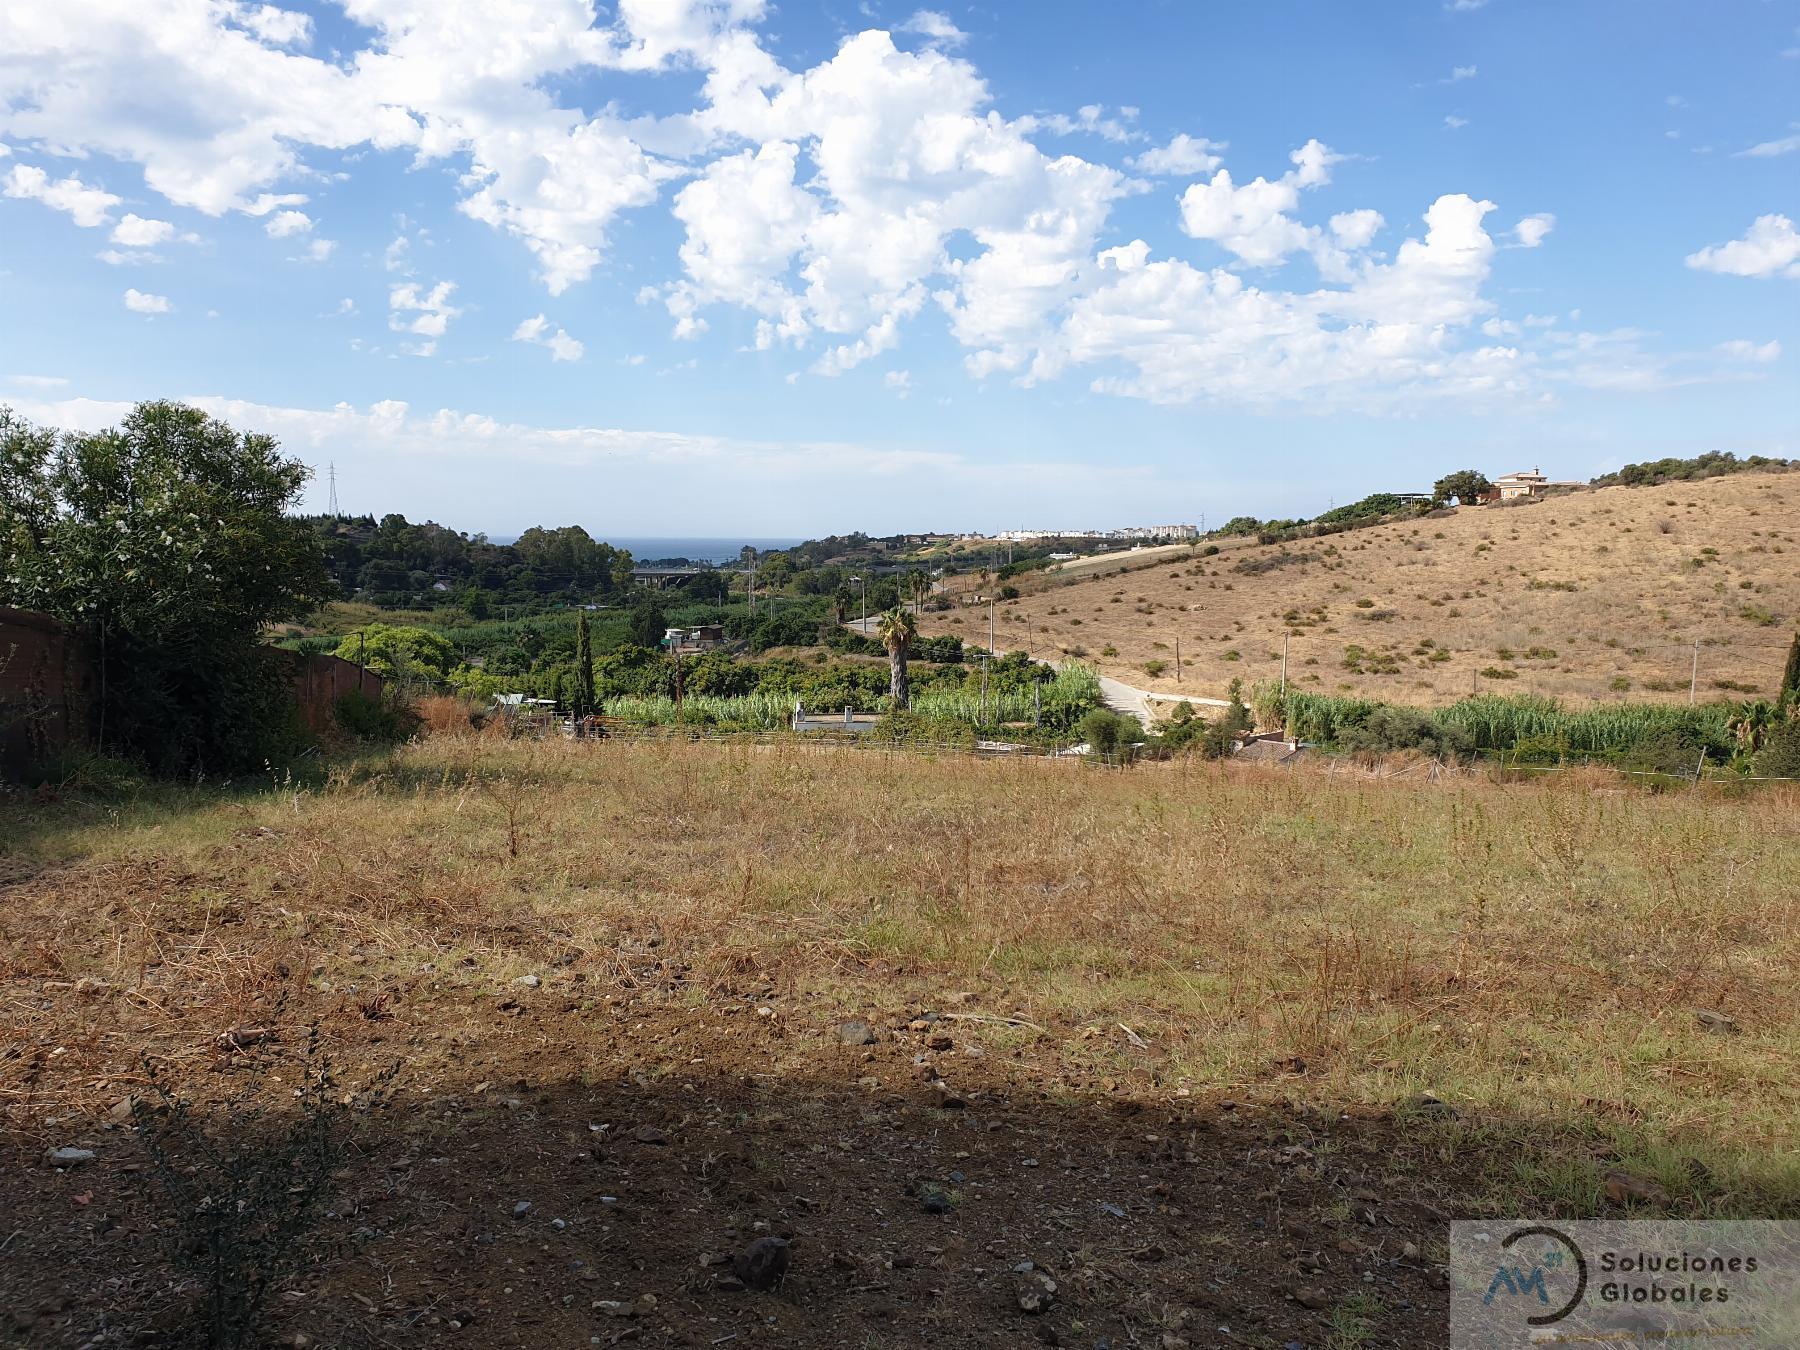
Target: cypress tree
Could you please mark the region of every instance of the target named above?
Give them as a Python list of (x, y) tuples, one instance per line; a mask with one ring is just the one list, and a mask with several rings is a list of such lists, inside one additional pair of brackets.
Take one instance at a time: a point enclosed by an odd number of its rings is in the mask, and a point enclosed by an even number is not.
[(592, 715), (595, 707), (595, 684), (590, 632), (586, 613), (582, 612), (577, 616), (575, 685), (573, 715), (577, 719)]

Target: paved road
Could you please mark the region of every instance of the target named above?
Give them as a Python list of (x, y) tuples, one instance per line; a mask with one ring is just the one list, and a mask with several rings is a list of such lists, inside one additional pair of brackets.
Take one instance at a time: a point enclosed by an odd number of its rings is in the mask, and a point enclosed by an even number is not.
[(1209, 707), (1229, 707), (1229, 701), (1210, 697), (1147, 691), (1139, 689), (1102, 674), (1099, 678), (1103, 701), (1114, 711), (1136, 718), (1148, 730), (1153, 722), (1151, 703), (1155, 701), (1180, 702)]

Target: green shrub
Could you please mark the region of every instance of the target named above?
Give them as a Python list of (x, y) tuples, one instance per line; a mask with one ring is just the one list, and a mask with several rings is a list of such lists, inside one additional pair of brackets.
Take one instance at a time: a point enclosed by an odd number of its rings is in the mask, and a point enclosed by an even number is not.
[(1616, 757), (1620, 766), (1630, 771), (1680, 778), (1692, 777), (1699, 763), (1700, 750), (1692, 741), (1674, 729), (1664, 729), (1644, 738)]
[(70, 749), (51, 757), (39, 768), (38, 777), (45, 783), (54, 785), (59, 789), (102, 797), (127, 796), (144, 785), (145, 779), (140, 766), (128, 760), (105, 755), (86, 749)]
[(1222, 759), (1230, 756), (1239, 737), (1252, 727), (1251, 712), (1242, 700), (1242, 680), (1234, 679), (1230, 686), (1230, 706), (1208, 721), (1200, 740), (1201, 751), (1207, 758)]
[(1792, 718), (1771, 734), (1754, 762), (1754, 773), (1760, 777), (1787, 778), (1800, 779), (1800, 718)]
[(387, 744), (403, 742), (417, 733), (422, 724), (420, 717), (412, 707), (395, 696), (385, 694), (379, 698), (370, 698), (357, 690), (337, 699), (333, 706), (333, 717), (338, 729), (356, 740)]
[(1143, 738), (1141, 728), (1135, 720), (1105, 709), (1095, 709), (1082, 717), (1076, 728), (1076, 733), (1094, 755), (1109, 759), (1116, 759), (1127, 755), (1133, 745)]
[(1427, 714), (1410, 708), (1384, 706), (1374, 710), (1359, 723), (1347, 728), (1339, 739), (1343, 749), (1367, 753), (1385, 753), (1416, 749), (1440, 759), (1461, 758), (1473, 753), (1473, 738), (1459, 726), (1439, 722)]
[(1143, 663), (1144, 672), (1154, 678), (1162, 675), (1168, 669), (1168, 663), (1161, 659), (1152, 659)]

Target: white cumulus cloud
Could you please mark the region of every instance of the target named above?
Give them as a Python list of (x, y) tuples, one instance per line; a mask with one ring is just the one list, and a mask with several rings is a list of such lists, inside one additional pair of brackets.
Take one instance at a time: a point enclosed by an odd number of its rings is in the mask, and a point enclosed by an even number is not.
[(110, 237), (112, 242), (130, 248), (150, 248), (170, 240), (175, 236), (175, 228), (170, 222), (143, 218), (128, 212), (114, 228)]
[(1140, 173), (1162, 176), (1178, 176), (1212, 172), (1222, 164), (1221, 153), (1228, 147), (1223, 143), (1178, 132), (1167, 145), (1150, 149), (1126, 161), (1128, 167)]
[(1555, 215), (1548, 213), (1537, 213), (1521, 219), (1515, 227), (1515, 234), (1520, 246), (1526, 248), (1537, 248), (1554, 228), (1556, 221)]
[(120, 203), (120, 198), (101, 189), (89, 186), (73, 176), (53, 181), (41, 167), (15, 163), (4, 178), (4, 195), (10, 198), (36, 200), (48, 207), (68, 214), (78, 227), (95, 228), (110, 220), (110, 209)]
[(126, 308), (139, 314), (165, 314), (171, 312), (172, 304), (167, 297), (138, 291), (134, 287), (124, 291), (123, 302)]
[(1701, 249), (1685, 258), (1686, 265), (1692, 268), (1730, 275), (1755, 278), (1800, 277), (1800, 233), (1787, 215), (1769, 214), (1757, 217), (1743, 238)]
[(1220, 169), (1209, 182), (1191, 184), (1180, 198), (1181, 227), (1191, 237), (1215, 241), (1250, 265), (1265, 266), (1276, 264), (1291, 253), (1310, 247), (1318, 237), (1318, 232), (1300, 223), (1289, 214), (1299, 206), (1300, 191), (1329, 183), (1329, 168), (1340, 158), (1315, 138), (1290, 155), (1295, 168), (1273, 182), (1261, 177), (1239, 186), (1228, 169)]
[(580, 359), (584, 351), (584, 345), (558, 326), (551, 324), (543, 313), (520, 322), (512, 335), (512, 340), (542, 346), (550, 351), (554, 360), (572, 362)]
[(411, 354), (429, 356), (435, 351), (436, 341), (446, 333), (449, 323), (463, 311), (451, 303), (450, 298), (455, 289), (455, 282), (439, 281), (427, 291), (412, 282), (391, 287), (389, 295), (389, 329), (395, 332), (414, 335), (426, 340), (408, 347)]
[(264, 225), (265, 232), (272, 238), (282, 238), (310, 231), (313, 227), (313, 221), (306, 213), (296, 210), (281, 210), (268, 217)]
[(922, 9), (916, 11), (904, 22), (896, 26), (897, 31), (905, 32), (923, 37), (933, 44), (945, 48), (959, 47), (967, 42), (967, 34), (960, 29), (945, 15), (940, 12)]

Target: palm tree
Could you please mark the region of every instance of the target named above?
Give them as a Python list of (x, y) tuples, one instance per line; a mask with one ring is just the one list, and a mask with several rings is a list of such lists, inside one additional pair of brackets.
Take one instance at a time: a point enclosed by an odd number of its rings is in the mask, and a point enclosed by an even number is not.
[(906, 579), (906, 589), (913, 603), (914, 612), (918, 614), (931, 591), (931, 580), (928, 572), (915, 570), (908, 573)]
[(901, 606), (897, 605), (878, 617), (876, 631), (889, 655), (891, 671), (890, 680), (890, 695), (896, 709), (904, 709), (909, 703), (907, 660), (910, 648), (917, 635), (916, 621)]

